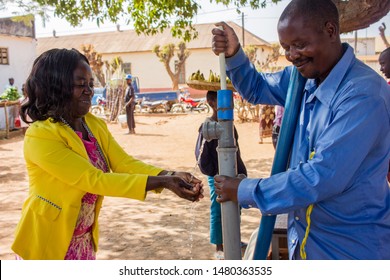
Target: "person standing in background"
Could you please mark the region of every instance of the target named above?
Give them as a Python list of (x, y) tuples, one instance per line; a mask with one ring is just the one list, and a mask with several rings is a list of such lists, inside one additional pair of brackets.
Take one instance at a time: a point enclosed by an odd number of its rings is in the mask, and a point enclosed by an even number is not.
[[(390, 47), (389, 47), (382, 51), (379, 57), (380, 70), (388, 80), (388, 84), (390, 85)], [(388, 172), (387, 177), (388, 182), (390, 182), (390, 160), (389, 163), (389, 168)]]
[(284, 112), (284, 107), (279, 105), (275, 105), (275, 118), (273, 123), (272, 134), (272, 142), (275, 149), (276, 149), (278, 139), (281, 125)]
[(5, 90), (12, 87), (16, 89), (18, 88), (14, 85), (14, 78), (10, 77), (9, 79), (9, 83), (4, 87), (4, 91)]
[(135, 134), (135, 120), (134, 116), (135, 104), (135, 94), (134, 89), (132, 85), (132, 75), (127, 73), (126, 78), (127, 85), (125, 96), (125, 104), (127, 120), (128, 130), (128, 134)]
[(389, 47), (382, 51), (379, 57), (380, 70), (388, 80), (388, 84), (390, 84), (390, 47)]

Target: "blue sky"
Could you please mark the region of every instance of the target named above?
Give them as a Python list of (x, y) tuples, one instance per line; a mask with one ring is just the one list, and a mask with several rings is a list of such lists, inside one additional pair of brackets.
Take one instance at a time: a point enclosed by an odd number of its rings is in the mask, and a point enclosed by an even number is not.
[[(266, 9), (252, 10), (249, 8), (241, 8), (244, 15), (244, 27), (259, 37), (269, 42), (278, 41), (276, 29), (277, 20), (286, 5), (288, 4), (289, 0), (283, 0), (277, 4), (269, 3)], [(46, 27), (43, 27), (41, 19), (37, 17), (36, 22), (37, 37), (45, 37), (52, 36), (54, 28), (57, 35), (65, 35), (96, 32), (103, 31), (112, 31), (116, 30), (116, 24), (112, 23), (107, 23), (98, 28), (94, 22), (83, 22), (82, 27), (73, 28), (64, 20), (52, 17), (50, 21), (46, 23)], [(206, 23), (222, 21), (233, 21), (242, 26), (242, 15), (238, 14), (234, 7), (226, 7), (222, 5), (210, 4), (208, 0), (198, 0), (202, 7), (197, 16), (193, 21), (195, 23)], [(384, 21), (387, 27), (385, 35), (390, 36), (390, 16), (389, 14), (377, 22), (365, 29), (358, 31), (358, 37), (374, 37), (379, 36), (378, 28)], [(0, 16), (9, 16), (13, 8), (11, 3), (7, 12), (0, 12)], [(131, 26), (125, 26), (123, 20), (121, 23), (121, 29), (131, 29)], [(354, 34), (350, 33), (342, 37), (354, 37)]]

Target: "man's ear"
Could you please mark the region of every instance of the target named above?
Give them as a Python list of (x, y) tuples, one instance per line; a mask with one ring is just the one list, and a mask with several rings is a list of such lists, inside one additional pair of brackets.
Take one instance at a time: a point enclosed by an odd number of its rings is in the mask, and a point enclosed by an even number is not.
[(325, 32), (328, 34), (329, 38), (336, 39), (340, 38), (339, 37), (339, 30), (336, 24), (330, 21), (329, 21), (325, 23)]

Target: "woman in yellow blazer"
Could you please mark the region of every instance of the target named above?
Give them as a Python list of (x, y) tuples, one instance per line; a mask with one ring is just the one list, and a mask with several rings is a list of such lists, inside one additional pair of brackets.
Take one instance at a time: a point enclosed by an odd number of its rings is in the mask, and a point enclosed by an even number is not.
[(103, 121), (89, 113), (93, 91), (93, 76), (88, 60), (76, 50), (54, 49), (41, 54), (35, 61), (26, 83), (28, 102), (22, 106), (22, 118), (26, 123), (30, 117), (32, 122), (25, 135), (24, 152), (29, 179), (29, 195), (23, 206), (21, 219), (16, 228), (16, 236), (12, 248), (17, 255), (24, 259), (95, 259), (95, 253), (98, 249), (98, 217), (104, 196), (125, 197), (140, 200), (144, 200), (148, 191), (160, 192), (164, 188), (170, 189), (178, 196), (191, 201), (197, 201), (204, 196), (201, 181), (186, 172), (173, 172), (149, 165), (128, 155), (114, 139)]

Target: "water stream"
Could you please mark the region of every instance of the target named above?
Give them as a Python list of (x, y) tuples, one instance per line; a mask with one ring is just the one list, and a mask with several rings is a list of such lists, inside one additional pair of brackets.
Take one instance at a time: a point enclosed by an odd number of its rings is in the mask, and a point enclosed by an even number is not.
[[(189, 249), (189, 257), (192, 261), (193, 258), (192, 253), (194, 242), (194, 235), (193, 233), (195, 228), (196, 222), (197, 213), (196, 212), (197, 203), (195, 201), (193, 204), (192, 202), (188, 208), (190, 219), (188, 228), (189, 236), (188, 235), (187, 245)], [(199, 166), (200, 158), (202, 154), (204, 146), (206, 140), (204, 139), (203, 138), (200, 148), (199, 155), (196, 161), (196, 163), (194, 167), (192, 173), (192, 177), (195, 174)]]

